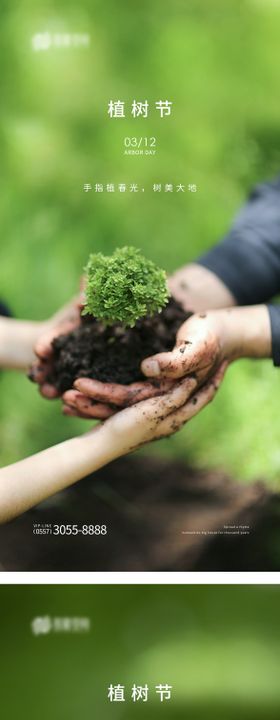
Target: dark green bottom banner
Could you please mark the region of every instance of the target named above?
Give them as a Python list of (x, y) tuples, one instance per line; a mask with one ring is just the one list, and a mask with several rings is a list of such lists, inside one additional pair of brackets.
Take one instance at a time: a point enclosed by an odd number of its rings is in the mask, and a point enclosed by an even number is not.
[(0, 591), (1, 628), (0, 695), (2, 720), (51, 720), (135, 720), (139, 718), (181, 720), (275, 720), (280, 718), (280, 692), (279, 673), (280, 661), (279, 587), (265, 586), (1, 586)]

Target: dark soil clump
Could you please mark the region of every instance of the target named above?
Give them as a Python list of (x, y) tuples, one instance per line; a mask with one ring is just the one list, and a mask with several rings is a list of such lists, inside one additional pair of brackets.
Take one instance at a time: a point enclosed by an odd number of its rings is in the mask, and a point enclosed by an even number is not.
[(107, 327), (92, 317), (87, 316), (81, 317), (81, 326), (74, 331), (66, 335), (61, 335), (53, 341), (54, 359), (52, 374), (48, 377), (48, 381), (55, 386), (61, 394), (72, 387), (75, 380), (80, 377), (89, 377), (104, 382), (116, 382), (124, 385), (146, 379), (139, 368), (144, 358), (157, 353), (171, 350), (175, 344), (176, 334), (180, 326), (191, 314), (184, 311), (181, 305), (172, 298), (162, 312), (150, 317), (138, 320), (134, 328), (125, 329), (119, 324)]

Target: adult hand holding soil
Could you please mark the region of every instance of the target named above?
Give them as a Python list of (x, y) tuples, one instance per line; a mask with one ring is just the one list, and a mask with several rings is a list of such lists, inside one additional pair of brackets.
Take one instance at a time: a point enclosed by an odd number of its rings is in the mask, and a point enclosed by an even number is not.
[(196, 392), (197, 382), (194, 377), (182, 379), (168, 392), (160, 398), (153, 398), (139, 403), (116, 414), (104, 423), (99, 425), (84, 435), (68, 440), (0, 470), (0, 522), (6, 522), (19, 515), (55, 493), (60, 491), (115, 459), (130, 452), (145, 443), (174, 433), (212, 399), (220, 383), (226, 368), (225, 363), (209, 383)]
[(176, 380), (190, 374), (194, 374), (200, 384), (207, 378), (211, 376), (217, 367), (225, 360), (229, 362), (241, 357), (262, 358), (271, 357), (272, 351), (271, 328), (268, 309), (264, 304), (250, 307), (232, 308), (224, 310), (215, 310), (203, 313), (195, 314), (182, 325), (178, 333), (175, 347), (172, 352), (158, 354), (144, 360), (141, 366), (142, 372), (150, 379), (163, 379)]

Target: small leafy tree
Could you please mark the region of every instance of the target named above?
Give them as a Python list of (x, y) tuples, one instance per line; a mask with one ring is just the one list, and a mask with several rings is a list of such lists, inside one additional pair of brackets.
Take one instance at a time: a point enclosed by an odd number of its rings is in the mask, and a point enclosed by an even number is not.
[(90, 314), (106, 325), (111, 325), (118, 322), (122, 323), (125, 327), (133, 327), (139, 318), (159, 312), (167, 303), (169, 295), (166, 283), (166, 273), (141, 254), (139, 250), (133, 247), (118, 248), (111, 256), (105, 256), (100, 253), (90, 255), (86, 270), (87, 275), (86, 300), (83, 314)]

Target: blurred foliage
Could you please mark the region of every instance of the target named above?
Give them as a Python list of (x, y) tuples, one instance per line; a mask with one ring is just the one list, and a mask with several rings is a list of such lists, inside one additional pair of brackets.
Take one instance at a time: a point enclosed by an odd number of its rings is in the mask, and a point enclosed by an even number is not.
[[(278, 720), (280, 707), (279, 668), (279, 587), (263, 586), (188, 586), (44, 586), (4, 586), (0, 587), (1, 677), (1, 705), (4, 717), (15, 720), (28, 714), (29, 719), (74, 720), (78, 717), (126, 720), (135, 718), (184, 720), (187, 716), (195, 720), (235, 720), (237, 716), (245, 720)], [(90, 617), (92, 631), (88, 634), (69, 634), (31, 635), (31, 621), (37, 617)], [(151, 692), (147, 703), (133, 703), (129, 698), (129, 689), (134, 685), (149, 685)], [(125, 685), (127, 699), (125, 703), (111, 703), (106, 699), (110, 683)], [(171, 701), (161, 704), (152, 689), (159, 683), (167, 683), (173, 686)]]
[[(139, 1), (65, 0), (16, 0), (12, 3), (2, 0), (0, 29), (2, 82), (0, 132), (2, 170), (0, 201), (1, 232), (0, 295), (8, 302), (17, 317), (45, 319), (74, 293), (89, 252), (110, 252), (120, 245), (135, 245), (168, 272), (191, 260), (222, 237), (252, 184), (279, 172), (280, 156), (279, 101), (279, 60), (280, 1), (206, 0)], [(174, 438), (151, 447), (148, 452), (173, 454), (188, 458), (198, 465), (221, 465), (245, 481), (263, 475), (276, 486), (280, 468), (278, 395), (279, 375), (270, 362), (240, 362), (229, 371), (217, 401)], [(1, 377), (1, 463), (9, 463), (83, 430), (87, 423), (61, 417), (59, 403), (43, 400), (23, 376), (6, 372)], [(161, 120), (155, 111), (147, 118), (110, 119), (106, 111), (110, 99), (127, 101), (169, 99), (173, 101), (172, 116)], [(31, 39), (40, 32), (91, 34), (90, 47), (69, 47), (35, 51)], [(153, 157), (136, 157), (123, 155), (123, 137), (134, 135), (157, 136), (158, 153)], [(84, 183), (137, 183), (146, 190), (142, 193), (84, 193)], [(198, 193), (152, 193), (152, 183), (197, 183)]]

